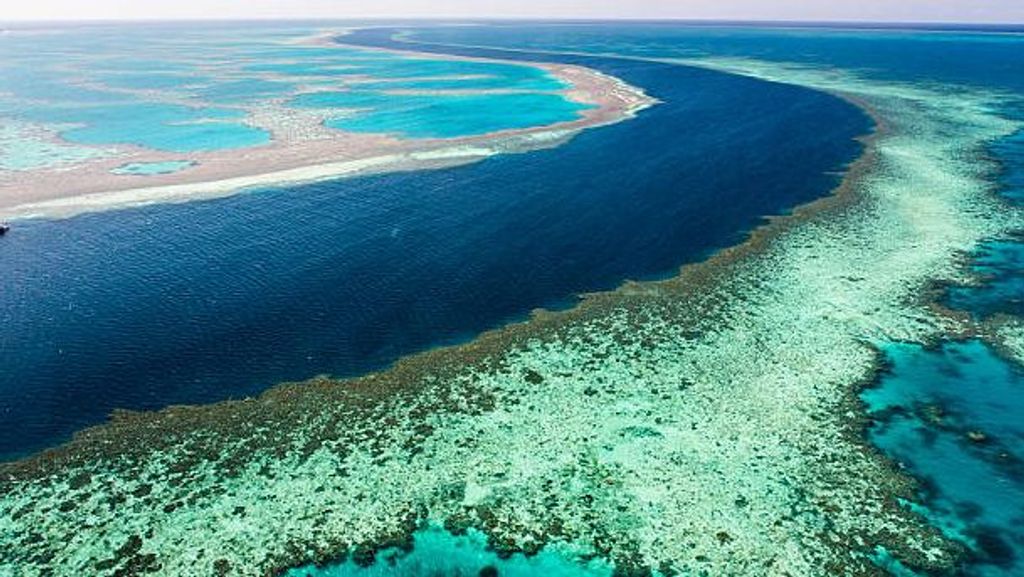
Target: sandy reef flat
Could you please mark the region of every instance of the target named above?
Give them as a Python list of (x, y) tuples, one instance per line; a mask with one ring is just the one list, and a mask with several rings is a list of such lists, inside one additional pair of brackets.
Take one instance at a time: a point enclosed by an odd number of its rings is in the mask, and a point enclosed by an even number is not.
[[(581, 130), (624, 120), (656, 102), (640, 90), (599, 72), (577, 66), (546, 63), (520, 65), (540, 68), (567, 86), (560, 92), (567, 100), (587, 106), (575, 121), (461, 137), (406, 139), (394, 135), (354, 132), (325, 128), (326, 112), (288, 107), (273, 99), (248, 111), (246, 123), (271, 134), (270, 144), (243, 148), (189, 153), (190, 167), (167, 174), (136, 175), (117, 174), (118, 168), (130, 163), (166, 163), (179, 161), (184, 155), (125, 145), (111, 146), (105, 155), (94, 151), (95, 158), (81, 151), (73, 162), (29, 170), (0, 170), (0, 218), (11, 219), (38, 217), (60, 218), (87, 212), (166, 202), (176, 202), (225, 196), (249, 188), (290, 184), (369, 173), (432, 168), (473, 162), (496, 154), (531, 151), (563, 142)], [(334, 34), (314, 36), (303, 43), (323, 47), (339, 47)], [(53, 134), (41, 153), (72, 148)], [(439, 58), (410, 52), (401, 52), (403, 58)], [(496, 62), (491, 60), (445, 57), (445, 59)]]
[[(972, 330), (967, 320), (943, 316), (922, 296), (933, 283), (964, 280), (963, 253), (1024, 224), (992, 191), (984, 145), (1021, 127), (990, 112), (997, 95), (880, 83), (844, 73), (742, 60), (702, 60), (693, 64), (831, 91), (869, 108), (879, 128), (837, 194), (775, 219), (745, 242), (662, 282), (628, 284), (613, 292), (592, 295), (571, 311), (536, 314), (532, 320), (486, 334), (468, 344), (412, 356), (387, 371), (348, 381), (322, 379), (278, 386), (257, 399), (116, 415), (110, 424), (84, 431), (67, 445), (0, 468), (0, 575), (151, 573), (157, 575), (271, 575), (287, 567), (335, 559), (348, 552), (367, 560), (379, 547), (406, 542), (414, 529), (429, 520), (457, 532), (469, 526), (483, 531), (498, 550), (532, 552), (557, 541), (582, 556), (608, 558), (622, 575), (883, 575), (870, 558), (884, 549), (916, 568), (939, 570), (956, 564), (960, 550), (900, 502), (914, 498), (914, 484), (863, 440), (864, 416), (856, 394), (880, 367), (875, 341), (923, 342)], [(1006, 325), (1007, 342), (1019, 342), (1020, 329)]]

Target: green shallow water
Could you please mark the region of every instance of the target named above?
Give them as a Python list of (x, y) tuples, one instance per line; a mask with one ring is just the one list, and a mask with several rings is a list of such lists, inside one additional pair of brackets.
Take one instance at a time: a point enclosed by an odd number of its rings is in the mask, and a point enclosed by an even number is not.
[(437, 526), (429, 526), (414, 533), (411, 547), (408, 551), (397, 547), (380, 550), (372, 562), (358, 563), (351, 558), (341, 562), (321, 567), (311, 565), (292, 569), (285, 573), (285, 577), (453, 577), (459, 576), (472, 577), (612, 577), (614, 567), (598, 559), (585, 561), (564, 547), (550, 546), (531, 556), (520, 553), (502, 557), (487, 545), (487, 539), (481, 532), (470, 529), (465, 535), (455, 535)]
[(236, 109), (204, 107), (200, 108), (153, 102), (125, 102), (123, 103), (85, 106), (72, 104), (53, 105), (37, 104), (22, 111), (20, 117), (31, 122), (65, 124), (71, 127), (60, 131), (62, 138), (69, 142), (87, 145), (134, 145), (156, 150), (175, 152), (189, 152), (255, 146), (270, 143), (270, 132), (241, 123), (245, 113)]
[[(323, 87), (364, 91), (368, 105), (352, 120), (341, 118), (347, 111), (326, 114), (328, 127), (365, 132), (379, 132), (411, 137), (454, 137), (575, 120), (582, 107), (558, 92), (569, 87), (539, 67), (520, 64), (435, 57), (421, 58), (377, 50), (305, 45), (295, 42), (321, 31), (313, 27), (278, 28), (266, 26), (215, 33), (202, 27), (188, 31), (155, 25), (132, 28), (101, 26), (61, 29), (60, 42), (47, 35), (12, 35), (0, 41), (0, 115), (37, 126), (60, 125), (55, 131), (67, 142), (94, 148), (124, 145), (181, 153), (255, 147), (268, 143), (275, 128), (271, 119), (295, 114), (285, 102)], [(30, 164), (42, 167), (77, 163), (83, 159), (69, 148), (50, 147), (45, 158)], [(0, 150), (0, 166), (26, 166), (26, 162)], [(242, 120), (258, 109), (265, 124), (253, 125)], [(418, 90), (416, 95), (390, 95), (383, 90)], [(457, 91), (456, 95), (436, 94), (438, 90)], [(488, 93), (497, 90), (516, 94)]]
[[(855, 563), (865, 539), (938, 550), (916, 532), (920, 520), (891, 505), (892, 490), (877, 485), (887, 474), (857, 446), (825, 442), (843, 419), (815, 401), (848, 391), (842, 379), (871, 363), (861, 344), (864, 325), (838, 319), (861, 318), (905, 294), (883, 286), (891, 271), (914, 278), (913, 261), (888, 269), (873, 266), (891, 253), (890, 238), (928, 248), (930, 227), (882, 228), (874, 220), (798, 240), (812, 258), (774, 261), (683, 312), (677, 299), (656, 300), (654, 291), (596, 320), (566, 325), (564, 332), (499, 358), (494, 370), (401, 384), (417, 392), (421, 400), (401, 398), (360, 422), (331, 396), (345, 387), (316, 388), (285, 403), (239, 403), (239, 414), (218, 414), (215, 423), (258, 423), (249, 444), (232, 428), (220, 433), (166, 425), (186, 442), (167, 442), (166, 452), (138, 455), (134, 464), (119, 455), (84, 479), (33, 484), (2, 503), (21, 520), (4, 530), (20, 539), (37, 531), (51, 535), (56, 553), (31, 551), (31, 561), (52, 558), (70, 564), (87, 560), (59, 558), (72, 542), (105, 558), (112, 548), (125, 569), (156, 553), (164, 567), (201, 567), (191, 556), (199, 543), (241, 567), (257, 567), (265, 553), (305, 560), (336, 552), (326, 546), (388, 537), (400, 522), (382, 528), (381, 520), (413, 503), (441, 517), (464, 506), (470, 496), (484, 503), (470, 512), (485, 511), (507, 533), (530, 541), (554, 520), (579, 532), (579, 540), (607, 545), (609, 533), (623, 540), (612, 544), (618, 559), (629, 559), (639, 546), (643, 562), (674, 561), (684, 575), (752, 575), (760, 571), (794, 575), (828, 574), (821, 560)], [(323, 568), (299, 567), (293, 575), (570, 575), (610, 568), (580, 564), (578, 554), (557, 549), (503, 560), (475, 533), (460, 538), (429, 527), (416, 534), (411, 552), (385, 551), (369, 567), (351, 560)], [(900, 334), (905, 311), (884, 309), (877, 333)], [(460, 481), (473, 490), (454, 496), (442, 490)], [(828, 289), (849, 290), (858, 298), (833, 298)], [(919, 156), (926, 161), (956, 164), (958, 158)], [(776, 271), (795, 271), (792, 282), (779, 282)], [(878, 280), (878, 284), (849, 280), (860, 273)], [(813, 244), (840, 232), (844, 242)], [(925, 205), (942, 214), (954, 204)], [(905, 207), (880, 197), (884, 209)], [(143, 549), (127, 547), (146, 535)], [(877, 291), (859, 296), (853, 285)], [(168, 470), (183, 472), (170, 482)], [(917, 191), (916, 181), (899, 182)], [(945, 151), (924, 141), (922, 148)]]
[(1002, 358), (980, 341), (949, 342), (932, 350), (909, 344), (888, 344), (883, 350), (892, 366), (877, 386), (864, 392), (863, 397), (876, 424), (871, 428), (871, 439), (922, 481), (922, 497), (929, 507), (921, 510), (938, 526), (971, 549), (968, 576), (1007, 577), (1024, 573), (1024, 484), (1024, 426), (1020, 417), (1024, 412), (1024, 369)]
[(594, 107), (569, 101), (555, 94), (520, 93), (475, 95), (471, 94), (444, 95), (436, 94), (393, 94), (379, 91), (318, 92), (298, 98), (293, 104), (300, 107), (355, 109), (355, 114), (327, 120), (325, 126), (355, 132), (374, 133), (378, 132), (393, 133), (412, 138), (446, 138), (547, 125), (579, 118), (582, 111)]

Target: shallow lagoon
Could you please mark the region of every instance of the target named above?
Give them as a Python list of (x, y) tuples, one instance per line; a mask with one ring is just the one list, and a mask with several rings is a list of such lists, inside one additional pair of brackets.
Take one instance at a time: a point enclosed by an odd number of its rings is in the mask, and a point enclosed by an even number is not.
[(240, 111), (221, 108), (194, 108), (177, 105), (152, 103), (126, 103), (113, 105), (82, 107), (51, 107), (41, 106), (25, 112), (23, 116), (40, 121), (77, 125), (77, 127), (60, 131), (62, 137), (69, 142), (102, 146), (114, 144), (135, 145), (160, 151), (183, 152), (226, 149), (261, 145), (270, 142), (269, 132), (230, 120), (242, 116)]
[[(103, 146), (128, 144), (161, 151), (188, 152), (245, 148), (269, 143), (269, 132), (238, 122), (209, 122), (215, 112), (241, 119), (251, 107), (264, 106), (271, 100), (289, 100), (311, 87), (324, 86), (369, 90), (374, 99), (360, 119), (327, 123), (330, 127), (422, 137), (459, 137), (489, 131), (576, 120), (579, 106), (554, 93), (567, 87), (542, 69), (516, 64), (409, 57), (384, 51), (293, 44), (318, 30), (310, 28), (265, 26), (219, 33), (203, 27), (187, 32), (155, 25), (128, 31), (108, 26), (88, 26), (63, 30), (58, 36), (8, 35), (0, 46), (0, 120), (4, 117), (41, 124), (74, 124), (58, 130), (62, 138), (77, 144)], [(416, 105), (408, 107), (411, 97), (389, 99), (378, 88), (430, 91), (518, 91), (520, 96), (473, 94), (473, 99), (426, 93), (416, 95)], [(53, 158), (54, 165), (80, 162), (82, 155)], [(447, 115), (452, 122), (443, 122), (437, 115)]]
[(930, 351), (914, 345), (892, 344), (883, 348), (891, 366), (878, 385), (862, 394), (876, 423), (871, 430), (871, 439), (921, 479), (930, 516), (951, 535), (966, 542), (975, 551), (970, 575), (1010, 577), (1024, 570), (1024, 454), (1020, 451), (1024, 438), (1024, 370), (1002, 359), (980, 342), (949, 343)]
[(20, 123), (10, 123), (0, 128), (0, 171), (18, 171), (89, 160), (106, 155), (106, 151), (94, 147), (80, 146), (50, 138), (28, 126)]
[(946, 303), (954, 309), (967, 311), (979, 319), (988, 318), (996, 314), (1009, 314), (1024, 318), (1024, 243), (1017, 241), (992, 241), (984, 245), (976, 255), (972, 270), (979, 276), (980, 284), (976, 286), (950, 288)]
[(242, 80), (226, 81), (208, 84), (192, 92), (198, 100), (206, 102), (239, 103), (254, 102), (271, 98), (281, 97), (292, 94), (296, 89), (296, 83), (259, 79), (240, 79)]
[(311, 566), (292, 569), (285, 573), (285, 577), (422, 577), (430, 575), (451, 577), (455, 576), (478, 577), (612, 577), (614, 568), (598, 559), (583, 564), (572, 552), (547, 548), (529, 557), (520, 553), (502, 557), (489, 547), (485, 535), (471, 529), (465, 534), (456, 536), (438, 527), (430, 526), (415, 532), (408, 551), (395, 547), (379, 551), (373, 563), (358, 563), (352, 558), (322, 567)]
[(326, 126), (354, 132), (391, 133), (411, 138), (445, 138), (548, 125), (578, 118), (580, 112), (592, 107), (568, 101), (558, 95), (525, 93), (474, 95), (470, 94), (438, 95), (394, 94), (380, 91), (361, 90), (345, 92), (324, 92), (307, 95), (294, 102), (298, 107), (356, 109), (356, 113), (325, 121)]
[(202, 76), (191, 74), (171, 73), (156, 73), (152, 71), (145, 72), (120, 72), (105, 74), (96, 78), (105, 86), (113, 88), (123, 88), (139, 90), (165, 90), (180, 89), (187, 86), (201, 83), (209, 79)]

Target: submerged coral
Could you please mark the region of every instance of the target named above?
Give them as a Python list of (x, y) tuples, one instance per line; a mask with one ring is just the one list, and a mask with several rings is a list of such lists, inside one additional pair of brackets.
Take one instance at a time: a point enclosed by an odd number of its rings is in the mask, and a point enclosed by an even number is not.
[(620, 574), (799, 575), (879, 575), (879, 550), (913, 568), (940, 569), (956, 564), (958, 549), (900, 501), (914, 499), (911, 482), (866, 443), (857, 392), (878, 367), (872, 340), (926, 341), (956, 329), (955, 321), (939, 317), (917, 297), (932, 282), (960, 277), (959, 254), (1021, 222), (994, 197), (986, 184), (982, 145), (1017, 128), (989, 111), (987, 95), (955, 94), (749, 61), (702, 61), (704, 65), (835, 91), (870, 106), (880, 123), (879, 132), (837, 196), (810, 205), (759, 230), (749, 242), (682, 271), (675, 280), (627, 285), (614, 292), (591, 296), (574, 310), (548, 314), (487, 334), (468, 344), (417, 355), (387, 371), (348, 381), (319, 380), (279, 386), (256, 399), (199, 407), (172, 407), (154, 414), (120, 414), (108, 425), (85, 431), (68, 445), (0, 469), (0, 570), (24, 575), (122, 573), (263, 575), (349, 553), (366, 563), (381, 549), (403, 544), (426, 522), (483, 532), (497, 553), (536, 552), (553, 543), (610, 562)]

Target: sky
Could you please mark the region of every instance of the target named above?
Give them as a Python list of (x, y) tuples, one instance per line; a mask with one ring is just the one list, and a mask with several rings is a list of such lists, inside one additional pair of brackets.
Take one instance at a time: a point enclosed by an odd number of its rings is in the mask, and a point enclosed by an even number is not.
[(13, 0), (1, 0), (0, 21), (38, 20), (127, 19), (155, 19), (338, 18), (576, 18), (709, 19), (810, 21), (1009, 23), (1024, 23), (1024, 0)]

